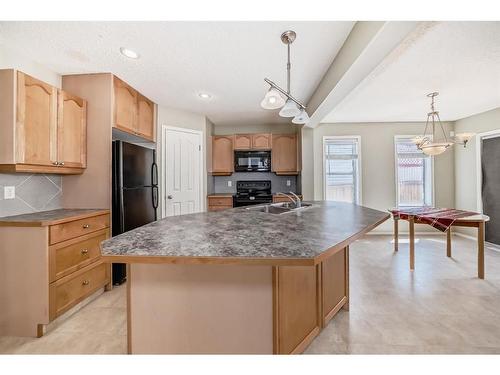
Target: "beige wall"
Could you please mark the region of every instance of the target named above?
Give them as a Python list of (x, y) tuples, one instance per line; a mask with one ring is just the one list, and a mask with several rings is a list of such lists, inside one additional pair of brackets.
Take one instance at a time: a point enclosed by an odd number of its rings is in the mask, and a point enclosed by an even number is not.
[[(474, 137), (469, 143), (465, 149), (461, 146), (455, 147), (455, 208), (476, 211), (481, 210), (477, 205), (478, 193), (476, 185), (478, 172), (476, 166), (477, 159), (476, 150), (478, 137)], [(474, 132), (478, 134), (495, 130), (500, 130), (500, 108), (496, 109), (462, 119), (455, 122), (455, 129), (456, 133), (465, 132)]]
[[(361, 136), (362, 205), (383, 211), (395, 206), (396, 202), (394, 139), (394, 135), (413, 135), (422, 134), (424, 123), (347, 123), (343, 124), (323, 124), (313, 130), (312, 140), (308, 129), (303, 133), (304, 151), (304, 158), (302, 188), (306, 192), (306, 198), (314, 191), (314, 199), (323, 200), (323, 165), (322, 144), (324, 136), (341, 136), (350, 135)], [(454, 152), (448, 152), (434, 159), (434, 179), (435, 205), (443, 207), (454, 207)], [(377, 228), (378, 232), (392, 230), (391, 223), (387, 222)], [(445, 123), (445, 131), (449, 132), (452, 128), (452, 123)], [(313, 163), (305, 158), (312, 153), (313, 155)], [(419, 226), (420, 231), (425, 228)]]
[[(161, 164), (162, 146), (162, 126), (166, 126), (184, 128), (202, 131), (202, 149), (205, 150), (203, 165), (203, 174), (204, 178), (202, 184), (203, 196), (207, 196), (207, 181), (209, 166), (209, 157), (207, 157), (208, 143), (209, 138), (212, 131), (213, 124), (203, 115), (177, 109), (159, 106), (158, 105), (157, 110), (157, 157), (160, 181), (162, 181), (163, 167)], [(160, 198), (159, 213), (162, 214), (163, 194), (161, 183), (160, 186)], [(203, 210), (206, 210), (206, 203), (204, 199), (201, 203)]]

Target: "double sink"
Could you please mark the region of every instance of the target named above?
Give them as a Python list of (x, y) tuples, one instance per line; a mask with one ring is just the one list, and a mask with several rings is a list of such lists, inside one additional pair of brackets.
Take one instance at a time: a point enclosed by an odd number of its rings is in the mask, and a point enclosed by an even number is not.
[(263, 205), (253, 206), (246, 207), (247, 210), (257, 211), (272, 214), (285, 214), (291, 212), (297, 212), (312, 207), (312, 203), (305, 203), (301, 202), (300, 206), (298, 206), (292, 202), (284, 202), (280, 203), (268, 204)]

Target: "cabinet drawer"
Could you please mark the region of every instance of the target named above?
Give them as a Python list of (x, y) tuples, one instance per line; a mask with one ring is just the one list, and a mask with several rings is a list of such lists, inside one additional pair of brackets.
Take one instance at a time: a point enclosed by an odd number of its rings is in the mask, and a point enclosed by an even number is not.
[(49, 230), (50, 236), (50, 245), (77, 237), (109, 227), (109, 213), (104, 215), (96, 216), (60, 224), (51, 226)]
[(109, 230), (105, 229), (87, 235), (66, 241), (50, 246), (49, 253), (49, 281), (51, 282), (80, 269), (97, 260), (100, 256), (100, 243), (109, 237)]
[(110, 282), (110, 264), (104, 263), (98, 261), (84, 268), (50, 284), (50, 320), (62, 314), (94, 292), (105, 285)]
[(208, 200), (209, 206), (221, 206), (232, 207), (233, 205), (233, 198), (231, 197), (209, 197)]

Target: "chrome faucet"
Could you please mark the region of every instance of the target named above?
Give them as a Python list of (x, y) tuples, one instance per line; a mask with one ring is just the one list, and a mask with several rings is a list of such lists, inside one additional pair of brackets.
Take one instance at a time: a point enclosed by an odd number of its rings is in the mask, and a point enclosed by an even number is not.
[[(300, 208), (301, 206), (301, 201), (300, 199), (295, 193), (291, 192), (288, 194), (281, 192), (277, 192), (276, 195), (281, 195), (286, 197), (293, 202), (296, 208)], [(291, 196), (289, 194), (293, 195), (296, 199), (295, 199)]]
[(295, 201), (296, 208), (300, 208), (301, 206), (301, 200), (298, 195), (297, 196), (294, 192), (290, 191), (289, 193), (292, 195), (296, 198), (296, 203)]

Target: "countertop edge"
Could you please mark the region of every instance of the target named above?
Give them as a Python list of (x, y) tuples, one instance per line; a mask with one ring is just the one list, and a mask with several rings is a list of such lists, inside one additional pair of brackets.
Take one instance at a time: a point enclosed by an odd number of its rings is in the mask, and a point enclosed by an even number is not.
[(7, 221), (0, 219), (0, 227), (41, 227), (60, 224), (68, 222), (87, 218), (101, 215), (110, 214), (110, 209), (96, 209), (93, 211), (74, 215), (59, 219), (54, 219), (27, 221)]
[(314, 258), (272, 258), (232, 257), (178, 256), (167, 256), (121, 255), (103, 255), (101, 247), (101, 258), (104, 262), (113, 263), (140, 264), (212, 264), (235, 265), (256, 265), (279, 266), (312, 266), (316, 263)]

